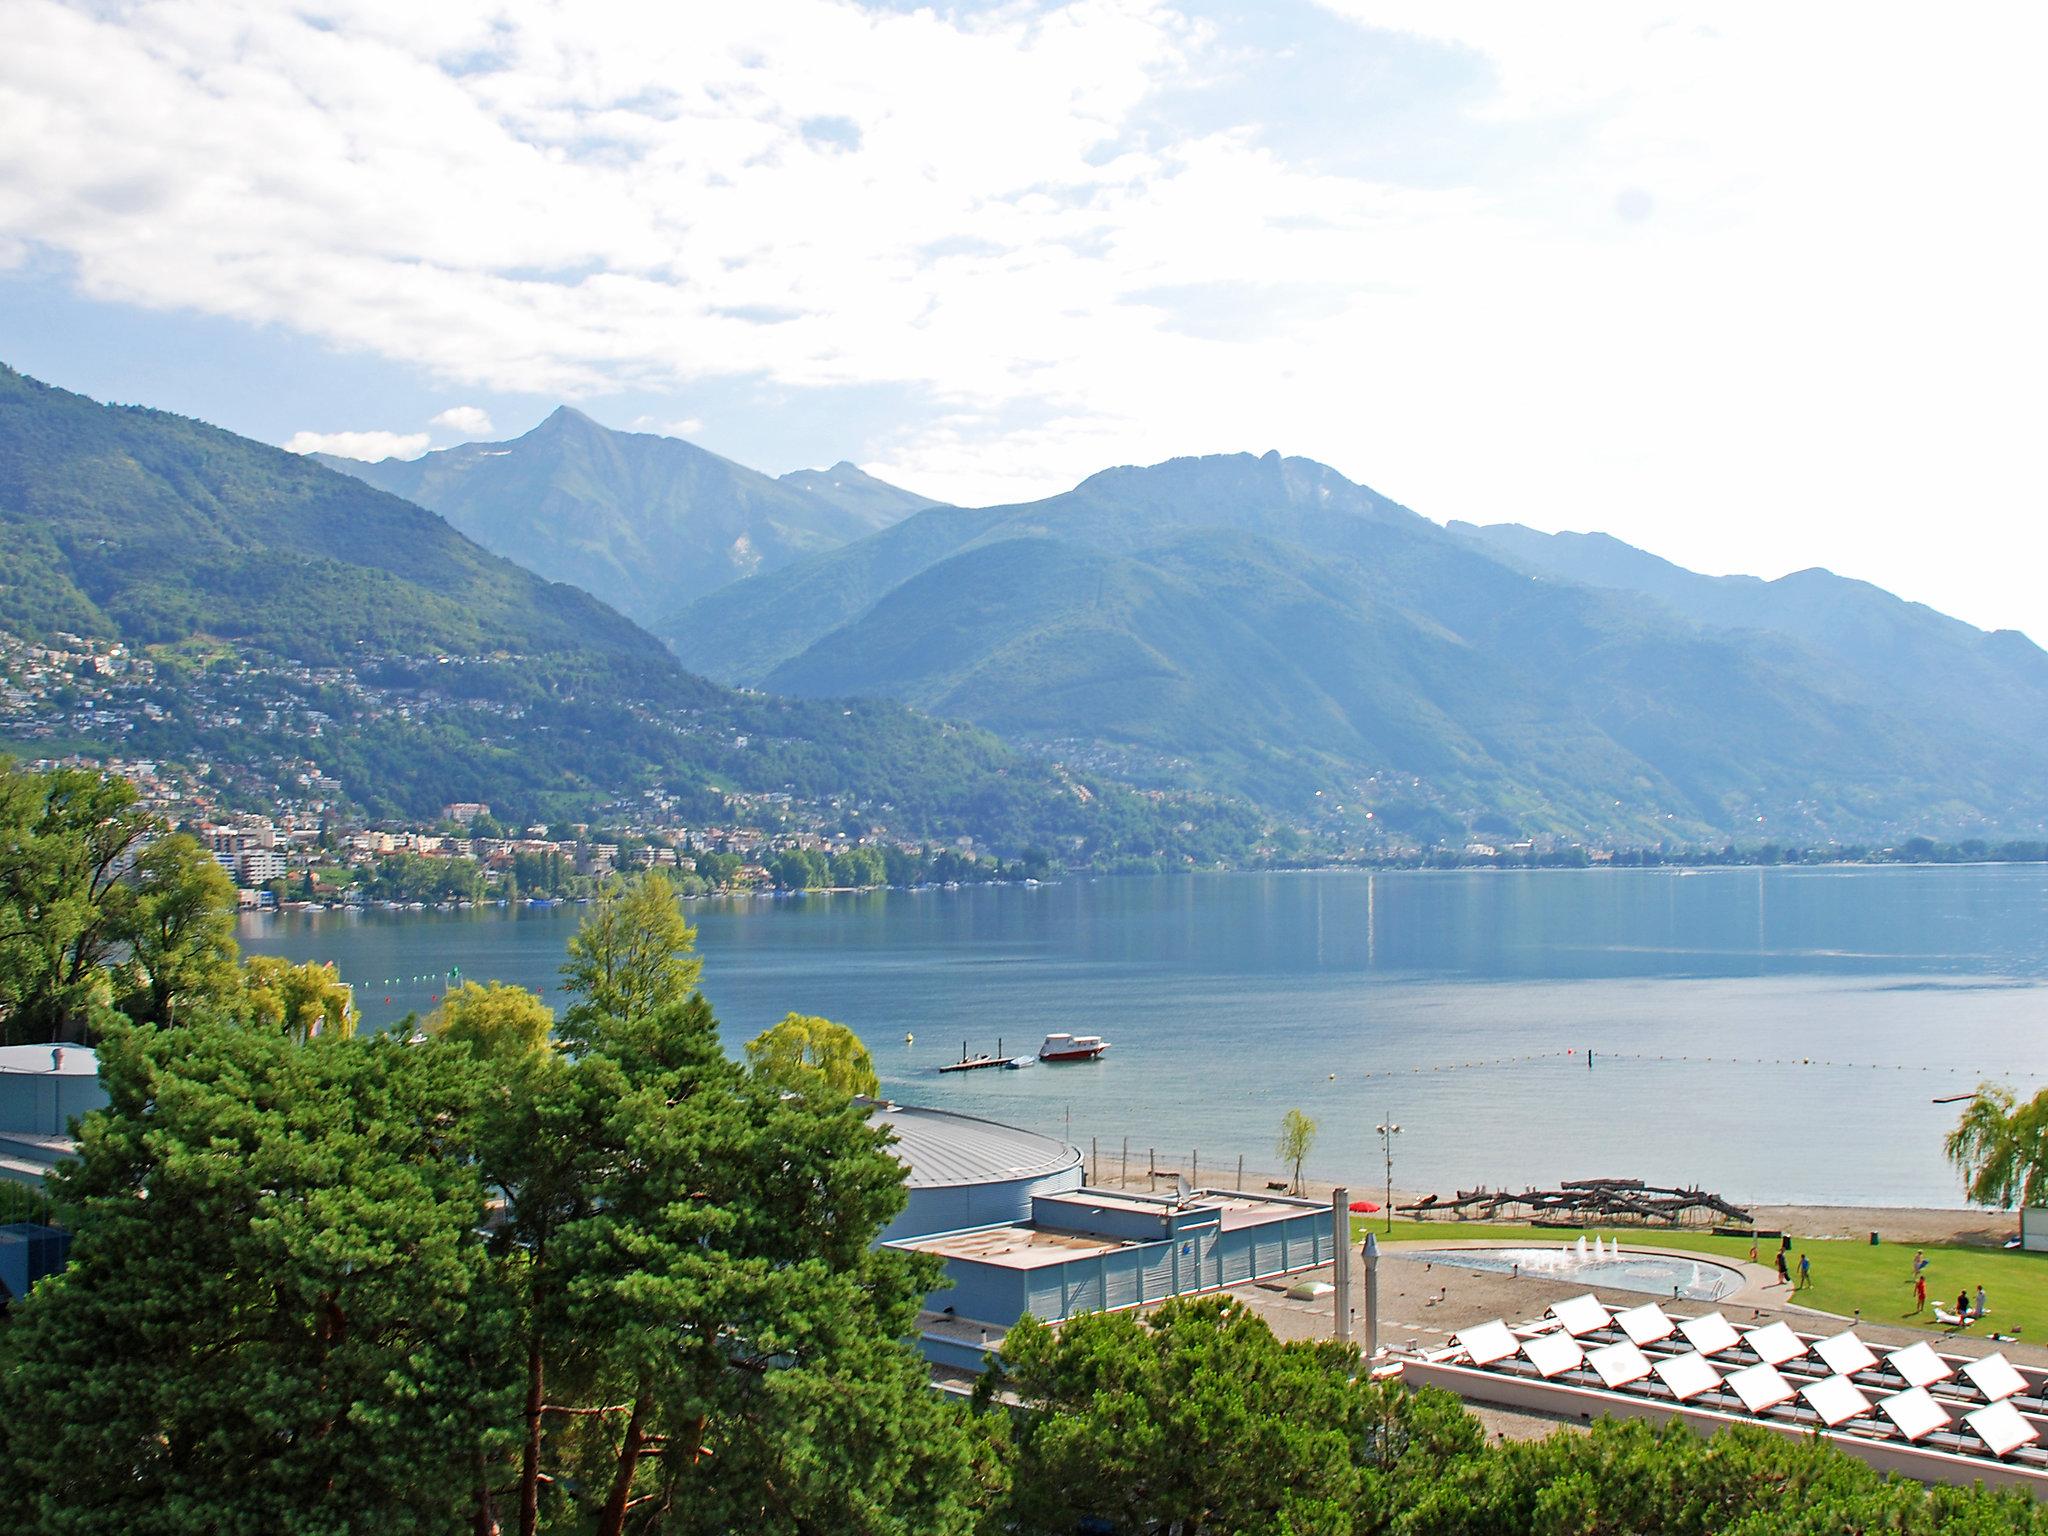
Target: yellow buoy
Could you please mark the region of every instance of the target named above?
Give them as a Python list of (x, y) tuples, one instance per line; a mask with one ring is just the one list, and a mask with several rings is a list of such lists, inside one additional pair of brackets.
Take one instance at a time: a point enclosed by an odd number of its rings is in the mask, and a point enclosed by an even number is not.
[(904, 1038), (904, 1044), (909, 1045), (914, 1044), (914, 1034), (907, 1032)]

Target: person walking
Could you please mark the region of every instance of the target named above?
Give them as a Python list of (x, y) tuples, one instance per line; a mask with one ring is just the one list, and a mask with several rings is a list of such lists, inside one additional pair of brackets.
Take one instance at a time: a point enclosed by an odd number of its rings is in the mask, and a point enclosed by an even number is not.
[(1811, 1287), (1811, 1270), (1809, 1256), (1802, 1251), (1799, 1261), (1799, 1281), (1796, 1289), (1803, 1290)]
[(1924, 1273), (1917, 1273), (1914, 1278), (1915, 1303), (1912, 1312), (1917, 1314), (1925, 1310), (1927, 1303), (1927, 1285)]
[(1925, 1255), (1924, 1250), (1916, 1250), (1913, 1261), (1912, 1272), (1916, 1280), (1920, 1279), (1929, 1266), (1929, 1262)]
[(1786, 1257), (1786, 1249), (1780, 1248), (1776, 1255), (1776, 1267), (1779, 1284), (1790, 1284), (1790, 1278)]
[(1753, 1265), (1759, 1264), (1759, 1250), (1757, 1237), (1753, 1234), (1748, 1253), (1748, 1262)]

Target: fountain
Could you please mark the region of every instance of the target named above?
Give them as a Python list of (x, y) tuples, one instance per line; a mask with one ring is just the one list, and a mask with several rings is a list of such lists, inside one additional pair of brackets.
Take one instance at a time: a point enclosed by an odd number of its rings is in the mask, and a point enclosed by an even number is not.
[(1588, 1256), (1588, 1245), (1586, 1237), (1582, 1234), (1576, 1239), (1576, 1256), (1579, 1262), (1584, 1263)]

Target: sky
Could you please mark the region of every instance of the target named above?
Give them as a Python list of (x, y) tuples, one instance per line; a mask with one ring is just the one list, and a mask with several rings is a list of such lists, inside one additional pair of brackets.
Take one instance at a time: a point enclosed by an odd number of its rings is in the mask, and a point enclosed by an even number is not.
[(925, 494), (970, 505), (1037, 498), (1109, 465), (1270, 447), (1320, 460), (1431, 517), (1609, 532), (1699, 570), (1773, 575), (1821, 564), (1971, 620), (2048, 639), (2047, 530), (2037, 445), (2047, 406), (2045, 7), (1931, 5), (1352, 0), (1219, 4), (1116, 0), (921, 7), (800, 0), (699, 5), (237, 0), (8, 0), (0, 69), (0, 361), (95, 397), (167, 407), (282, 445), (372, 457), (524, 432), (564, 401), (615, 427), (679, 435), (770, 473), (846, 459)]

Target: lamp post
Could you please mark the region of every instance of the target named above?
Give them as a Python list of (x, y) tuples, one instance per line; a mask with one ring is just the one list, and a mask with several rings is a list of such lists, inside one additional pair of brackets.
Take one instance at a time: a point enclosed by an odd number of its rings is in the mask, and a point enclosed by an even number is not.
[(1386, 1175), (1384, 1208), (1387, 1232), (1391, 1233), (1393, 1209), (1391, 1192), (1392, 1180), (1392, 1154), (1393, 1138), (1401, 1132), (1401, 1126), (1393, 1121), (1390, 1111), (1387, 1118), (1375, 1128), (1380, 1137), (1382, 1144)]

